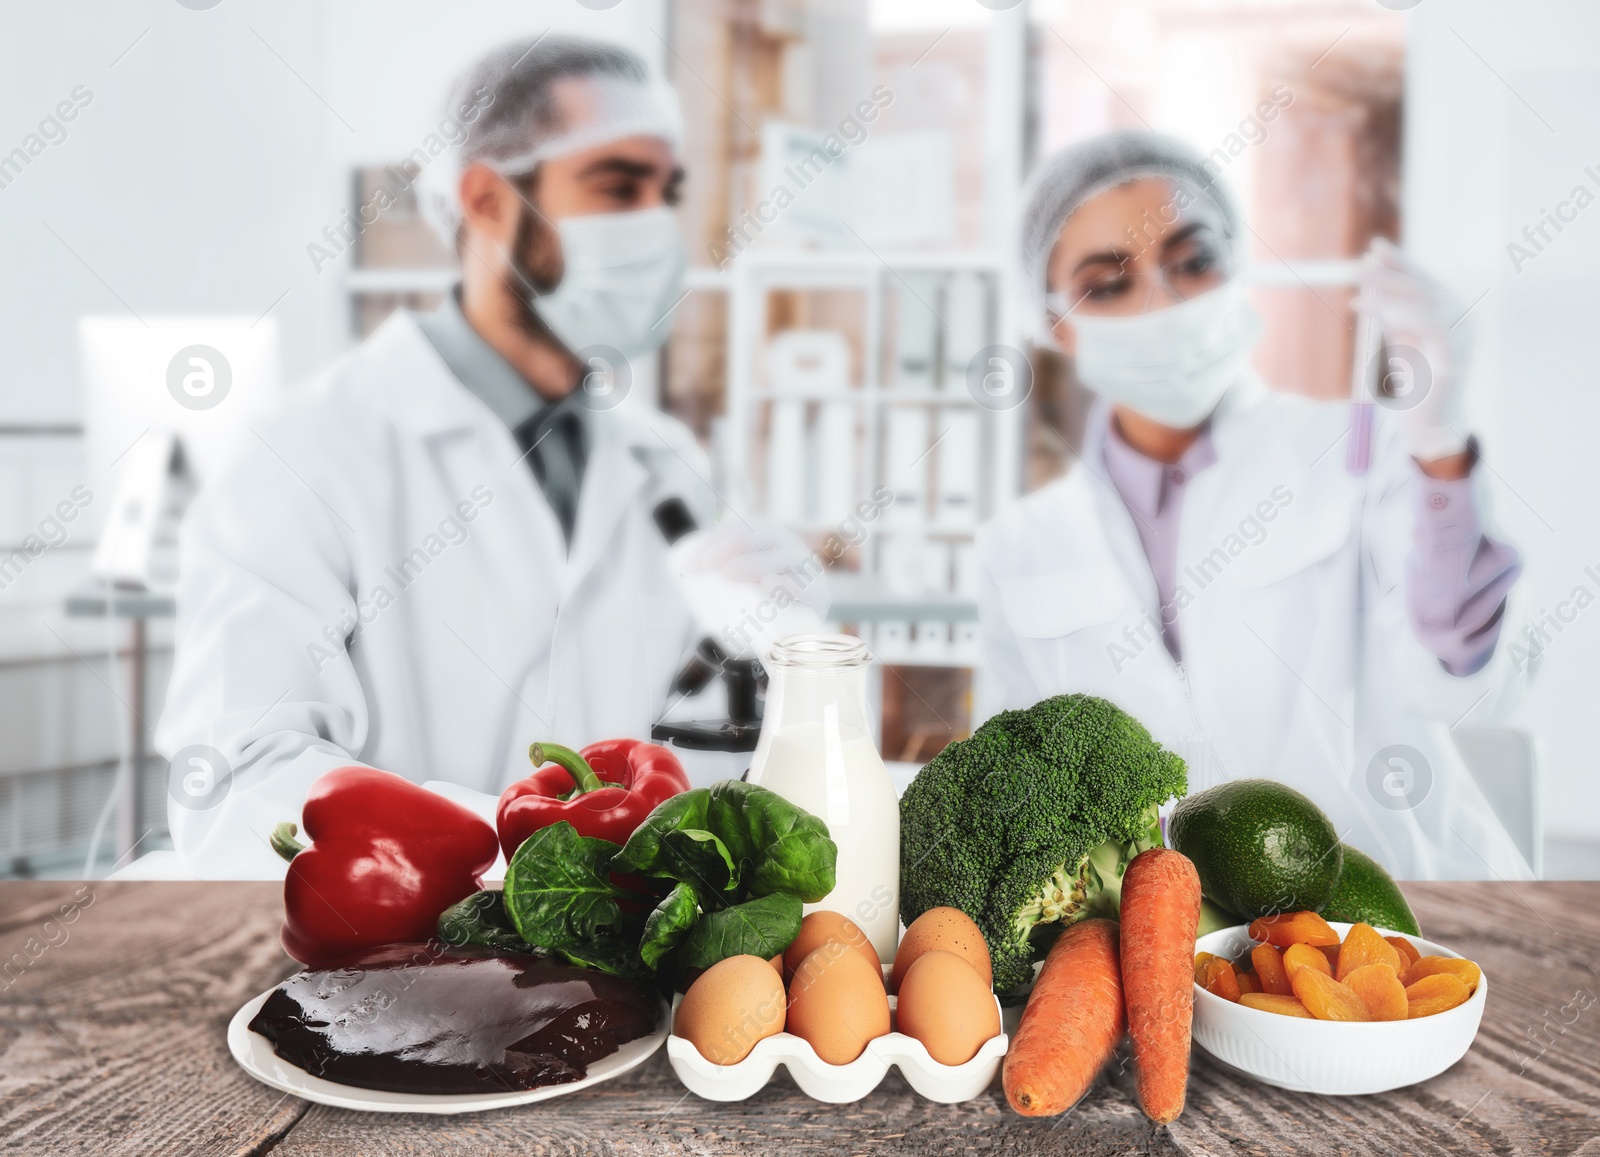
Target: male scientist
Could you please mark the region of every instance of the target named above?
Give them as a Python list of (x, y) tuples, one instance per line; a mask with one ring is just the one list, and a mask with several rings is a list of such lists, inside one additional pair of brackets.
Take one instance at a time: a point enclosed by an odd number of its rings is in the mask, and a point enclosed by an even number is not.
[[(672, 210), (681, 178), (677, 102), (631, 52), (601, 43), (552, 35), (495, 49), (467, 70), (449, 98), (466, 135), (421, 174), (422, 207), (456, 246), (462, 280), (435, 314), (394, 313), (369, 339), (255, 425), (248, 450), (196, 498), (182, 529), (176, 661), (156, 746), (173, 762), (168, 816), (186, 870), (200, 877), (278, 877), (285, 869), (266, 841), (276, 823), (297, 820), (309, 786), (329, 769), (357, 762), (490, 801), (528, 771), (527, 746), (541, 740), (576, 746), (611, 736), (649, 737), (682, 660), (700, 635), (669, 558), (669, 535), (716, 519), (706, 460), (686, 427), (626, 395), (631, 369), (666, 339), (687, 264)], [(788, 550), (739, 529), (700, 553), (720, 573), (758, 582), (791, 564)]]

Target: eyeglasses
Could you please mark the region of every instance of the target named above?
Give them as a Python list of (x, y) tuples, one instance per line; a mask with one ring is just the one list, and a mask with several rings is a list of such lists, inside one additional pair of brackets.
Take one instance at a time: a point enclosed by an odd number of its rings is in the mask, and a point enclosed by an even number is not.
[[(1074, 276), (1070, 287), (1046, 294), (1045, 305), (1057, 320), (1079, 313), (1100, 316), (1128, 316), (1156, 310), (1196, 297), (1226, 282), (1235, 271), (1227, 249), (1210, 239), (1189, 239), (1162, 256), (1160, 264), (1107, 254), (1103, 259), (1089, 259)], [(1168, 300), (1158, 303), (1158, 290), (1164, 292)]]

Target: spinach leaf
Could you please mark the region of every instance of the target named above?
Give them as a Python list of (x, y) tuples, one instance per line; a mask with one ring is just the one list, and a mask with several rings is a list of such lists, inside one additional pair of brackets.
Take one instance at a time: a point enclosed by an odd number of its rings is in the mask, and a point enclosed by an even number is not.
[(723, 842), (711, 832), (697, 829), (682, 829), (663, 833), (661, 840), (661, 865), (669, 878), (691, 885), (711, 906), (720, 907), (732, 902), (734, 898), (725, 895), (736, 887), (738, 879), (735, 863)]
[(778, 892), (702, 915), (682, 943), (679, 966), (688, 969), (704, 969), (728, 957), (745, 954), (768, 958), (786, 949), (799, 933), (803, 907), (800, 897), (790, 893)]
[(639, 981), (648, 981), (654, 978), (653, 972), (644, 966), (637, 952), (623, 941), (618, 940), (579, 948), (560, 950), (559, 955), (572, 964)]
[[(508, 867), (504, 893), (505, 913), (516, 933), (529, 944), (538, 944), (567, 959), (620, 975), (637, 976), (658, 968), (676, 951), (680, 968), (703, 969), (732, 955), (752, 954), (767, 958), (788, 947), (799, 931), (803, 903), (822, 900), (835, 886), (837, 849), (823, 822), (767, 789), (735, 780), (671, 796), (650, 813), (621, 848), (606, 841), (581, 836), (563, 821), (534, 832), (517, 851)], [(647, 914), (634, 895), (612, 883), (616, 872), (674, 884)]]
[(661, 842), (664, 833), (680, 830), (706, 830), (705, 816), (709, 795), (707, 789), (695, 789), (671, 796), (656, 806), (633, 831), (616, 860), (616, 870), (651, 875), (667, 875), (658, 869), (663, 857)]
[(628, 943), (628, 921), (618, 904), (618, 893), (609, 876), (618, 847), (602, 839), (580, 836), (570, 823), (562, 820), (531, 834), (518, 849), (507, 868), (504, 889), (504, 905), (513, 925), (524, 940), (569, 955), (580, 954), (586, 963), (613, 959), (626, 960), (628, 953), (616, 951)]
[(678, 883), (646, 919), (639, 951), (645, 965), (653, 969), (658, 967), (662, 959), (683, 940), (701, 916), (694, 888), (687, 883)]
[(703, 788), (675, 795), (656, 807), (636, 829), (614, 863), (617, 870), (691, 883), (704, 903), (718, 907), (733, 900), (725, 895), (738, 887), (738, 862), (717, 834), (706, 830), (705, 819), (708, 792)]
[(744, 895), (760, 897), (787, 891), (812, 904), (821, 900), (835, 888), (837, 849), (821, 819), (801, 809), (769, 790), (743, 781), (727, 779), (708, 788), (704, 825), (721, 839), (734, 858)]
[(510, 952), (539, 953), (541, 949), (529, 944), (518, 933), (505, 909), (502, 891), (486, 890), (472, 894), (446, 909), (439, 917), (437, 925), (438, 937), (451, 947), (478, 946)]

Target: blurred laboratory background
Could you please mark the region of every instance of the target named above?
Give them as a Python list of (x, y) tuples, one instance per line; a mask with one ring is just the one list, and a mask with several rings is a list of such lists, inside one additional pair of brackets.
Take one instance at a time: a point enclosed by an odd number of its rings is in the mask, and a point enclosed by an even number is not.
[[(246, 434), (250, 414), (348, 350), (396, 308), (429, 308), (453, 282), (453, 259), (418, 215), (407, 159), (431, 146), (449, 79), (492, 44), (552, 28), (625, 43), (674, 84), (683, 104), (687, 177), (679, 213), (693, 266), (670, 340), (632, 389), (687, 422), (708, 450), (725, 503), (780, 521), (829, 551), (834, 620), (869, 643), (882, 755), (904, 773), (970, 729), (976, 641), (974, 529), (1000, 505), (1071, 469), (1088, 402), (1067, 360), (1033, 345), (1011, 275), (1015, 207), (1031, 164), (1057, 147), (1115, 127), (1156, 127), (1204, 152), (1246, 209), (1254, 300), (1267, 326), (1256, 364), (1275, 387), (1336, 399), (1349, 389), (1353, 260), (1379, 235), (1400, 242), (1469, 308), (1478, 341), (1471, 402), (1499, 524), (1524, 553), (1532, 607), (1549, 609), (1536, 688), (1515, 717), (1519, 835), (1547, 876), (1600, 876), (1600, 611), (1600, 512), (1590, 444), (1600, 429), (1600, 213), (1581, 212), (1600, 192), (1600, 8), (1584, 0), (645, 0), (79, 0), (10, 6), (0, 20), (0, 811), (0, 876), (100, 874), (167, 841), (167, 767), (149, 746), (172, 661), (172, 531), (190, 491)], [(181, 429), (154, 418), (175, 347), (197, 344), (229, 349), (229, 406), (185, 412)]]

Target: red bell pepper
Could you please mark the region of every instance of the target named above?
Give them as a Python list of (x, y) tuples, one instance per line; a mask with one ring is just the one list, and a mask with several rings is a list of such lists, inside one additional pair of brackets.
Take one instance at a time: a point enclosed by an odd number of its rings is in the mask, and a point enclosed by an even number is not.
[(501, 796), (497, 811), (497, 825), (501, 846), (508, 862), (529, 834), (562, 820), (570, 822), (580, 835), (601, 838), (622, 846), (639, 824), (662, 800), (689, 789), (688, 778), (677, 758), (664, 747), (632, 739), (614, 739), (594, 743), (578, 751), (555, 744), (531, 744), (528, 755), (539, 770), (508, 788)]
[(285, 919), (280, 937), (286, 953), (309, 968), (324, 967), (371, 947), (432, 939), (440, 912), (481, 888), (480, 877), (497, 859), (496, 833), (473, 812), (396, 774), (361, 766), (346, 766), (326, 773), (312, 785), (301, 813), (309, 847), (298, 842), (294, 823), (279, 824), (269, 842), (289, 863), (285, 884)]

